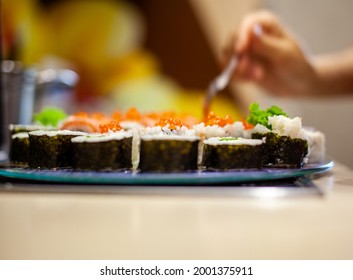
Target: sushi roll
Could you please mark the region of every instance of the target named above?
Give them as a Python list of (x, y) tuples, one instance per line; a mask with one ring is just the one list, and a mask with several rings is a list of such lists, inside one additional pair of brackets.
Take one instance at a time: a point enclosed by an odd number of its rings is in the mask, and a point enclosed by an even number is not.
[(253, 134), (253, 139), (265, 138), (264, 150), (263, 167), (289, 168), (298, 168), (302, 167), (304, 163), (304, 159), (307, 153), (308, 149), (308, 145), (307, 141), (302, 139), (296, 138), (292, 138), (288, 136), (281, 136), (273, 132), (269, 132), (264, 134)]
[(73, 165), (74, 169), (83, 170), (124, 170), (132, 168), (132, 147), (133, 137), (132, 133), (122, 131), (120, 132), (97, 134), (92, 134), (76, 137), (71, 140), (73, 145), (74, 157)]
[(239, 137), (243, 137), (244, 133), (244, 127), (241, 121), (234, 122), (229, 116), (222, 118), (216, 115), (212, 112), (210, 112), (205, 121), (194, 126), (195, 134), (199, 136), (201, 140), (199, 147), (198, 164), (201, 166), (204, 147), (204, 140), (215, 137), (231, 137), (235, 138)]
[(280, 115), (276, 116), (268, 117), (268, 122), (271, 126), (271, 130), (267, 130), (259, 125), (255, 127), (251, 137), (254, 139), (260, 139), (265, 138), (264, 151), (263, 166), (267, 167), (286, 168), (299, 168), (303, 166), (305, 157), (308, 152), (308, 142), (305, 138), (305, 134), (302, 128), (301, 119), (298, 117), (291, 119), (285, 116)]
[(197, 169), (198, 147), (200, 138), (196, 135), (194, 130), (187, 127), (177, 118), (161, 118), (154, 127), (148, 127), (143, 131), (141, 132), (140, 143), (140, 156), (138, 169), (143, 172), (183, 172)]
[(208, 170), (219, 170), (242, 169), (260, 169), (261, 167), (263, 152), (263, 140), (259, 139), (250, 139), (227, 137), (212, 137), (204, 141), (204, 145), (202, 167)]
[(86, 134), (82, 132), (65, 130), (51, 131), (38, 130), (38, 131), (29, 132), (29, 167), (34, 168), (47, 168), (68, 167), (72, 167), (73, 163), (73, 150), (72, 146), (71, 139), (77, 136), (84, 135)]
[(10, 159), (11, 163), (26, 165), (28, 164), (29, 154), (29, 136), (27, 132), (22, 132), (11, 135), (11, 139), (10, 154)]
[(150, 171), (157, 172), (183, 172), (197, 169), (198, 148), (199, 142), (199, 137), (191, 135), (144, 135), (141, 137), (140, 150), (140, 159), (138, 168), (142, 172)]

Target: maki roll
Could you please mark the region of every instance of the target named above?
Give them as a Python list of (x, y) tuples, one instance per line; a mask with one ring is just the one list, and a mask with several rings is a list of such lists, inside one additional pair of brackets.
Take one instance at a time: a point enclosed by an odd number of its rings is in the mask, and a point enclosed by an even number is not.
[(254, 128), (252, 135), (252, 139), (260, 139), (265, 138), (264, 151), (263, 165), (267, 167), (286, 168), (298, 168), (302, 167), (304, 163), (304, 159), (308, 152), (308, 143), (301, 125), (301, 119), (297, 117), (292, 119), (281, 115), (277, 116), (268, 117), (268, 122), (271, 126), (272, 129), (267, 131), (262, 127), (258, 126)]
[(264, 151), (263, 166), (267, 167), (288, 168), (298, 168), (302, 167), (304, 163), (304, 159), (307, 153), (308, 149), (308, 145), (307, 141), (302, 139), (296, 138), (292, 138), (288, 136), (281, 136), (273, 132), (269, 132), (264, 134), (253, 134), (253, 139), (265, 138)]
[(210, 170), (219, 170), (242, 169), (260, 169), (263, 155), (263, 141), (260, 139), (250, 139), (227, 137), (213, 137), (204, 141), (204, 146), (202, 164), (203, 168)]
[(86, 133), (75, 131), (62, 130), (54, 131), (47, 131), (39, 130), (37, 131), (29, 132), (29, 167), (34, 168), (47, 168), (68, 167), (72, 167), (73, 163), (73, 150), (72, 146), (71, 139), (77, 136), (84, 135)]
[(76, 137), (71, 140), (73, 145), (74, 156), (73, 165), (75, 169), (82, 170), (117, 170), (132, 169), (132, 145), (133, 137), (131, 133), (122, 131), (121, 132), (98, 134), (93, 134)]
[(148, 127), (141, 133), (140, 142), (140, 156), (138, 168), (143, 172), (183, 172), (197, 169), (198, 149), (200, 138), (195, 135), (195, 131), (185, 126), (180, 119), (174, 118), (161, 118), (154, 127)]
[(257, 103), (252, 103), (249, 108), (250, 113), (246, 120), (249, 123), (255, 126), (255, 127), (244, 134), (247, 137), (255, 139), (265, 139), (264, 150), (264, 155), (262, 163), (264, 167), (287, 168), (301, 168), (305, 162), (305, 158), (308, 152), (308, 143), (305, 131), (302, 127), (301, 118), (297, 117), (293, 118), (289, 118), (285, 112), (280, 107), (274, 106), (262, 111)]
[(27, 132), (20, 132), (22, 133), (17, 133), (12, 135), (11, 138), (10, 155), (10, 159), (11, 163), (26, 165), (28, 164), (29, 154), (29, 136)]
[(194, 126), (195, 134), (199, 136), (201, 140), (200, 142), (199, 149), (198, 163), (200, 166), (202, 162), (202, 158), (204, 147), (204, 142), (203, 140), (215, 137), (233, 137), (231, 138), (243, 137), (244, 133), (244, 127), (241, 121), (234, 122), (228, 115), (223, 118), (216, 115), (212, 112), (210, 112), (204, 122), (201, 123)]
[(192, 170), (196, 170), (197, 168), (199, 137), (190, 135), (191, 136), (183, 135), (144, 135), (141, 137), (140, 150), (139, 170), (143, 172), (149, 171), (158, 172), (180, 172)]

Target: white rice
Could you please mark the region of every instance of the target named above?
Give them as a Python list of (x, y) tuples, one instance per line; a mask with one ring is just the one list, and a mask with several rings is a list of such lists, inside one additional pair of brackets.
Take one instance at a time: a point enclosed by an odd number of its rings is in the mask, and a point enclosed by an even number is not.
[(256, 124), (254, 128), (246, 130), (244, 130), (244, 138), (249, 139), (251, 139), (251, 135), (254, 133), (257, 133), (264, 134), (272, 131), (270, 130), (266, 127), (260, 124)]
[(185, 137), (192, 136), (196, 136), (195, 130), (187, 128), (186, 126), (177, 127), (176, 129), (171, 130), (169, 124), (163, 127), (157, 126), (151, 127), (147, 127), (140, 133), (144, 136), (167, 136), (165, 135), (172, 136), (187, 136)]
[(29, 135), (42, 136), (47, 136), (51, 137), (59, 135), (71, 135), (75, 136), (82, 135), (87, 135), (88, 134), (80, 131), (62, 130), (48, 131), (50, 130), (37, 130), (35, 131), (29, 132)]
[(236, 123), (225, 125), (227, 126), (221, 127), (217, 125), (207, 126), (203, 123), (198, 124), (194, 126), (195, 134), (203, 138), (220, 137), (243, 137), (244, 133), (244, 127), (242, 123), (240, 122), (234, 122)]
[(260, 145), (264, 143), (264, 140), (260, 139), (250, 139), (240, 138), (236, 138), (232, 140), (227, 140), (222, 137), (214, 137), (204, 140), (204, 144), (207, 145), (211, 145), (215, 146), (222, 145), (242, 145), (255, 146)]
[(305, 159), (306, 163), (321, 163), (324, 161), (326, 152), (325, 149), (325, 137), (323, 133), (319, 131), (312, 131), (304, 129), (305, 137), (308, 142), (308, 153)]
[(10, 131), (19, 130), (31, 131), (40, 130), (49, 130), (54, 129), (53, 127), (49, 126), (36, 125), (32, 125), (14, 124), (9, 124), (9, 129)]
[(281, 115), (277, 115), (277, 116), (268, 117), (268, 122), (272, 127), (272, 132), (276, 133), (281, 136), (288, 136), (292, 138), (297, 138), (306, 140), (305, 139), (305, 133), (302, 127), (302, 125), (301, 118), (297, 117), (291, 119), (287, 117)]
[(13, 139), (21, 139), (28, 138), (29, 136), (27, 132), (22, 132), (14, 134), (10, 137)]
[(134, 128), (128, 131), (131, 133), (132, 133), (133, 137), (132, 144), (132, 162), (133, 170), (136, 170), (138, 166), (140, 157), (139, 149), (140, 143), (140, 132), (138, 128)]
[(120, 121), (120, 126), (125, 130), (129, 130), (134, 129), (143, 130), (144, 128), (145, 127), (141, 124), (135, 121), (122, 121), (121, 123)]
[(114, 140), (121, 140), (125, 138), (128, 138), (134, 136), (129, 132), (122, 131), (120, 132), (113, 132), (101, 134), (89, 134), (81, 136), (78, 136), (71, 139), (71, 142), (76, 143), (93, 143), (106, 142)]
[(141, 140), (145, 141), (162, 140), (167, 140), (186, 141), (197, 141), (201, 139), (197, 136), (193, 135), (165, 135), (167, 134), (161, 135), (150, 135), (146, 134), (141, 136)]

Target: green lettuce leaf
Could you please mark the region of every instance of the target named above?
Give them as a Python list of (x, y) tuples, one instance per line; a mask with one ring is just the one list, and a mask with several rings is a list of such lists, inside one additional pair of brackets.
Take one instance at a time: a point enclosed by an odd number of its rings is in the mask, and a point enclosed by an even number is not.
[(34, 121), (39, 124), (44, 126), (48, 126), (57, 127), (59, 122), (64, 119), (67, 118), (67, 114), (61, 109), (54, 107), (45, 107), (41, 112), (34, 114)]
[(271, 125), (268, 124), (268, 117), (278, 115), (288, 116), (282, 109), (276, 106), (273, 106), (265, 110), (261, 110), (258, 103), (252, 103), (249, 107), (249, 114), (247, 118), (246, 119), (247, 122), (253, 125), (260, 124), (261, 124), (270, 129), (272, 129)]

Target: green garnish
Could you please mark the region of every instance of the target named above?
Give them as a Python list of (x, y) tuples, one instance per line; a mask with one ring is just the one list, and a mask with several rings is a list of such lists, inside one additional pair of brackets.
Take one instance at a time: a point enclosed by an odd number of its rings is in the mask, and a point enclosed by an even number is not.
[(272, 106), (266, 110), (261, 110), (258, 103), (252, 103), (249, 107), (249, 111), (250, 111), (249, 115), (246, 120), (249, 123), (253, 125), (260, 124), (270, 129), (272, 129), (271, 125), (268, 124), (268, 117), (278, 115), (282, 115), (287, 117), (287, 114), (280, 108), (276, 106)]
[(239, 138), (229, 137), (223, 137), (219, 139), (221, 140), (219, 141), (229, 141), (236, 140)]
[(45, 126), (48, 126), (57, 127), (59, 122), (67, 117), (67, 114), (62, 110), (58, 108), (52, 107), (45, 107), (41, 112), (34, 114), (34, 118), (35, 122)]

